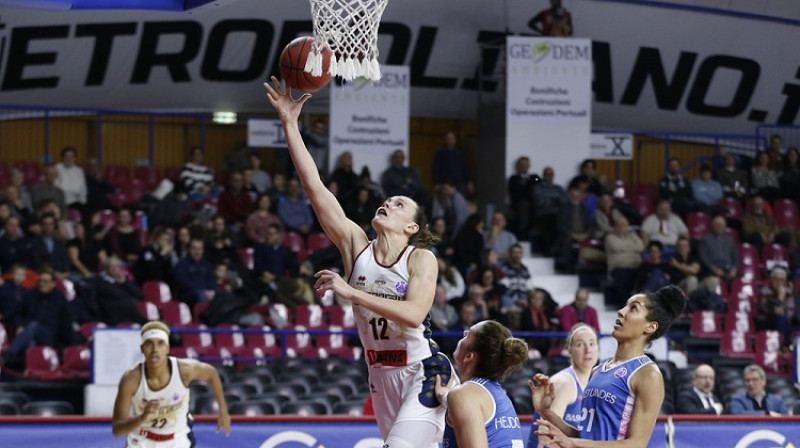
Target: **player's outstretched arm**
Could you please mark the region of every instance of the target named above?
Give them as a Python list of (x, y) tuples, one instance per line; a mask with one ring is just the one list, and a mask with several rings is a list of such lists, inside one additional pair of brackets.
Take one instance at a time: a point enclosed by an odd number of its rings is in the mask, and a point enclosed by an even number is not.
[(320, 178), (316, 164), (307, 149), (302, 139), (298, 125), (298, 121), (303, 105), (312, 95), (304, 94), (297, 100), (292, 99), (290, 87), (284, 88), (276, 78), (271, 77), (272, 84), (264, 82), (268, 99), (277, 112), (282, 122), (291, 158), (308, 197), (323, 229), (328, 237), (343, 253), (352, 247), (353, 239), (360, 238), (364, 243), (357, 246), (359, 251), (367, 241), (366, 235), (360, 227), (348, 219), (336, 198), (325, 186)]
[(218, 424), (216, 429), (218, 433), (222, 428), (227, 436), (230, 432), (231, 420), (225, 398), (222, 382), (216, 369), (209, 364), (202, 362), (192, 360), (180, 359), (181, 369), (187, 372), (186, 378), (190, 381), (204, 381), (208, 382), (217, 401), (219, 408)]
[(578, 431), (564, 421), (562, 417), (563, 411), (557, 412), (556, 408), (559, 404), (553, 405), (556, 401), (555, 384), (548, 375), (540, 374), (536, 374), (533, 379), (528, 381), (529, 386), (532, 392), (532, 399), (534, 408), (541, 416), (561, 433), (569, 437), (574, 437), (578, 435)]
[(158, 402), (154, 400), (150, 402), (146, 405), (145, 410), (141, 415), (130, 417), (130, 411), (132, 398), (135, 394), (141, 379), (141, 374), (137, 366), (126, 372), (122, 377), (120, 381), (114, 406), (112, 424), (112, 432), (115, 437), (120, 437), (132, 432), (137, 429), (150, 419), (155, 417), (158, 407)]

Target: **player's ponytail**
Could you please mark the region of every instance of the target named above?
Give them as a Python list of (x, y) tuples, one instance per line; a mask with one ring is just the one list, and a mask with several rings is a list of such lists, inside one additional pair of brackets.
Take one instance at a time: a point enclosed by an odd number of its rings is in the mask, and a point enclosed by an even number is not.
[(409, 238), (409, 244), (416, 247), (427, 249), (439, 243), (440, 241), (430, 230), (423, 206), (418, 205), (416, 213), (413, 221), (418, 225), (418, 231)]
[(649, 337), (648, 342), (658, 339), (667, 331), (675, 319), (677, 319), (683, 312), (685, 308), (687, 300), (686, 296), (680, 288), (672, 285), (668, 285), (655, 292), (650, 292), (645, 294), (648, 300), (647, 306), (648, 312), (647, 319), (651, 322), (658, 322), (658, 329)]
[(471, 350), (478, 354), (478, 360), (472, 375), (476, 377), (499, 381), (503, 379), (509, 374), (523, 365), (527, 360), (528, 345), (525, 341), (512, 337), (508, 329), (495, 321), (485, 321), (475, 331), (475, 336)]

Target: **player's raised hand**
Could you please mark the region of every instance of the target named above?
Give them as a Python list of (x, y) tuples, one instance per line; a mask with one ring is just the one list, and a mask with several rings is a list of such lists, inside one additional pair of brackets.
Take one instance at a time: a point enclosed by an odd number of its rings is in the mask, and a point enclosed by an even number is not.
[(159, 405), (159, 400), (150, 400), (146, 402), (143, 413), (143, 419), (146, 423), (156, 418)]
[(221, 429), (225, 432), (226, 437), (230, 435), (231, 419), (230, 415), (226, 413), (222, 413), (218, 416), (218, 420), (216, 430), (217, 434)]
[(435, 378), (435, 393), (437, 400), (441, 404), (447, 408), (447, 394), (454, 388), (457, 383), (452, 377), (448, 383), (443, 385), (441, 381), (441, 376), (437, 374)]
[(340, 275), (335, 272), (328, 270), (321, 270), (315, 274), (316, 280), (314, 287), (315, 291), (319, 294), (322, 294), (329, 289), (342, 298), (347, 298), (348, 296), (347, 292), (353, 289)]
[(277, 78), (273, 76), (270, 83), (265, 81), (264, 85), (267, 95), (269, 101), (276, 110), (283, 122), (296, 122), (302, 109), (303, 104), (312, 96), (308, 93), (304, 94), (298, 99), (294, 100), (291, 95), (291, 88), (287, 87), (285, 88)]
[(532, 399), (534, 408), (539, 414), (543, 414), (543, 411), (548, 410), (552, 404), (555, 395), (553, 383), (550, 380), (549, 376), (540, 373), (535, 375), (532, 380), (528, 380), (528, 384), (532, 392)]
[(553, 423), (543, 419), (539, 419), (534, 423), (538, 428), (535, 432), (539, 437), (541, 442), (547, 446), (553, 448), (574, 448), (575, 445), (573, 440), (560, 431)]

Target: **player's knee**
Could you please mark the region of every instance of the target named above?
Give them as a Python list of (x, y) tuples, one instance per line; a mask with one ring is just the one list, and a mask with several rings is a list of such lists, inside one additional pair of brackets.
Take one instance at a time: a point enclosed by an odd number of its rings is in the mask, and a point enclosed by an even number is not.
[(390, 435), (383, 446), (383, 448), (419, 448), (413, 446), (410, 442), (400, 437), (394, 435)]

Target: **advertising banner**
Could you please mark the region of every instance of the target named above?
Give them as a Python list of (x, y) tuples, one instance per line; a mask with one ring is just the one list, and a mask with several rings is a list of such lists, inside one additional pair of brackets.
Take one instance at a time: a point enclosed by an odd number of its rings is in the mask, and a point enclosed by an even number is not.
[(342, 152), (349, 151), (353, 154), (354, 170), (358, 174), (363, 166), (369, 167), (372, 179), (378, 181), (381, 173), (389, 166), (389, 155), (396, 150), (402, 150), (408, 157), (409, 143), (409, 105), (411, 84), (408, 66), (382, 66), (382, 79), (376, 82), (358, 80), (339, 86), (331, 86), (329, 141), (329, 171), (333, 171), (333, 167), (337, 158)]
[(589, 137), (591, 129), (591, 104), (592, 62), (591, 40), (583, 39), (508, 37), (506, 44), (507, 49), (506, 144), (506, 178), (513, 174), (515, 161), (521, 156), (529, 156), (534, 167), (540, 167), (544, 164), (551, 165), (560, 179), (572, 177), (578, 164), (589, 155)]
[(285, 148), (287, 144), (280, 119), (250, 119), (247, 121), (248, 137), (248, 146), (252, 147)]
[(605, 133), (592, 133), (590, 139), (590, 153), (589, 157), (598, 160), (629, 160), (633, 159), (633, 134)]

